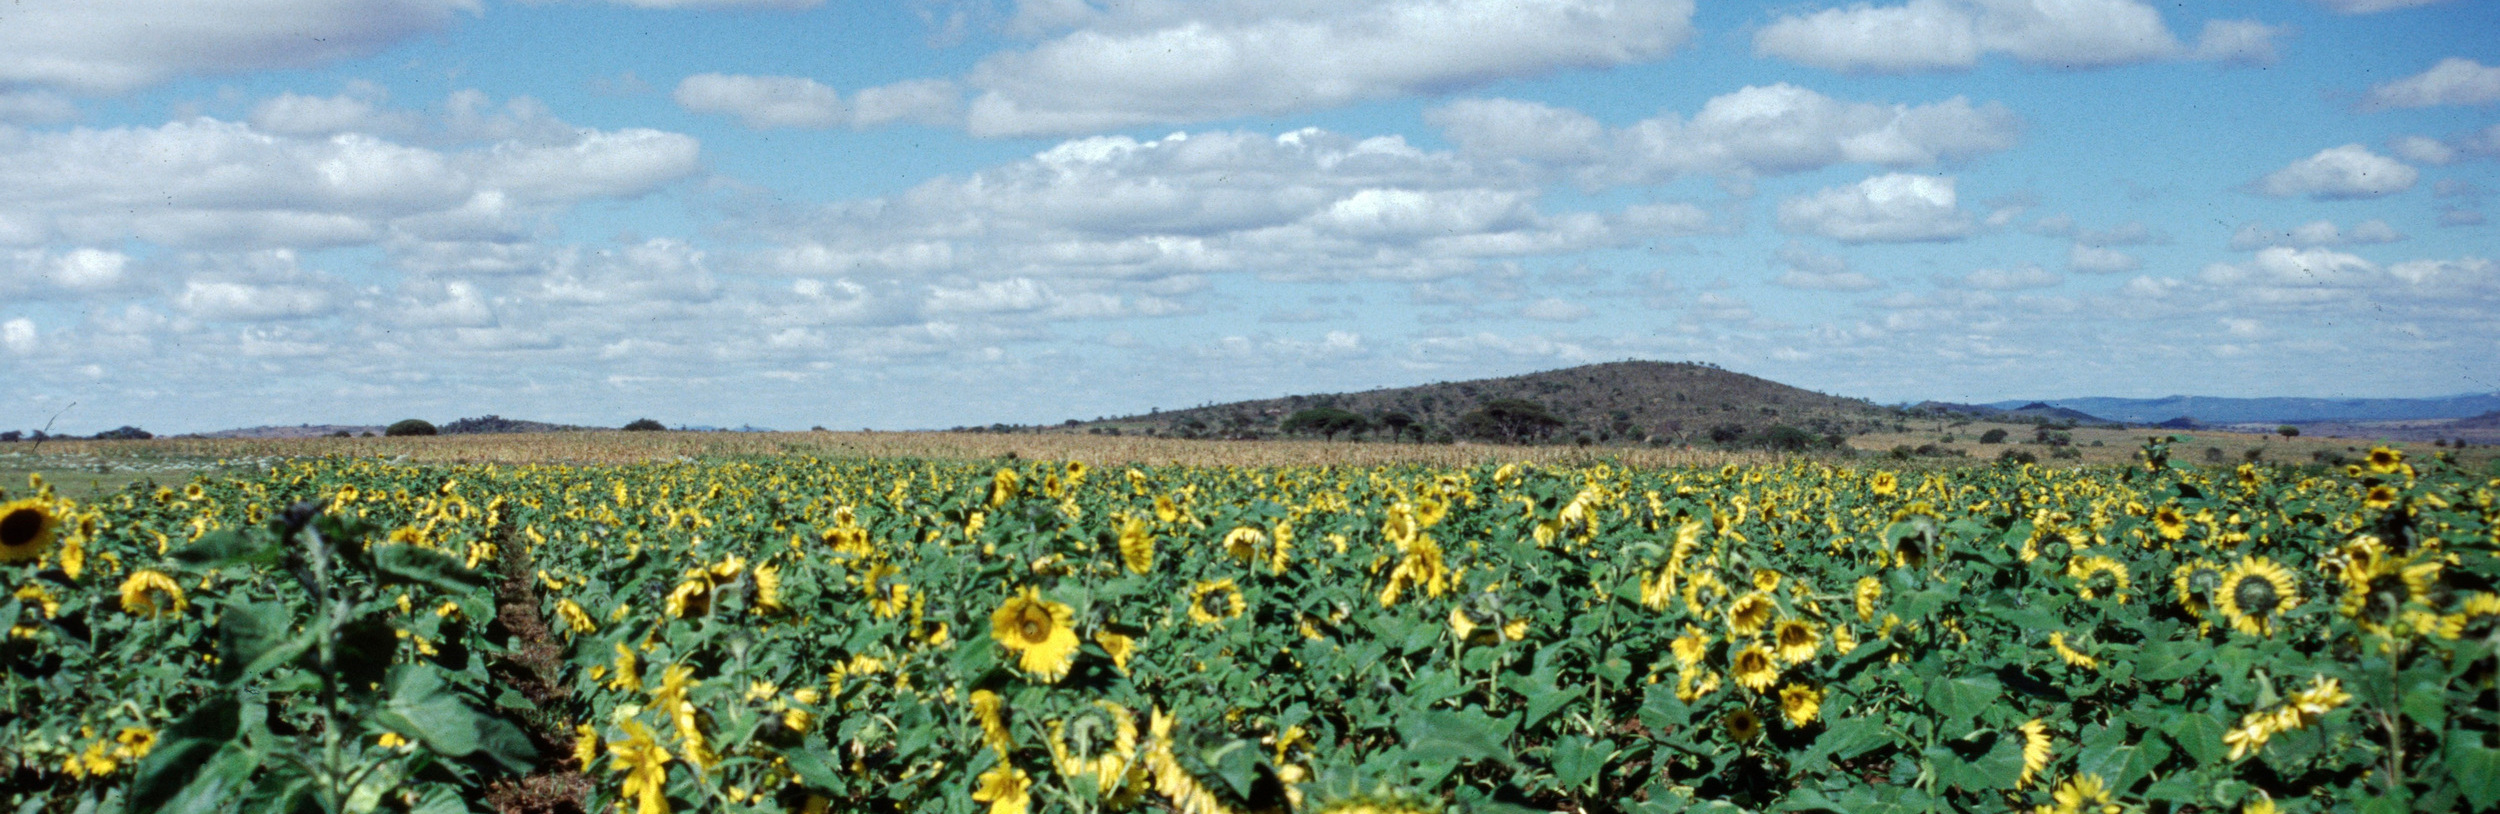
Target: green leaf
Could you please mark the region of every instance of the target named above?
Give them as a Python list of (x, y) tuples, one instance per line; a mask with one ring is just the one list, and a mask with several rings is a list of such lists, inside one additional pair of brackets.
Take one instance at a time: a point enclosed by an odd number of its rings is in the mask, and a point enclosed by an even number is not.
[(1949, 721), (1958, 723), (1969, 721), (1995, 703), (2002, 695), (2002, 685), (1991, 676), (1953, 678), (1931, 683), (1927, 689), (1926, 702)]
[(262, 530), (224, 530), (211, 533), (171, 553), (172, 559), (192, 566), (206, 568), (218, 568), (234, 565), (267, 565), (277, 563), (283, 553), (273, 536)]
[(2446, 708), (2447, 690), (2444, 684), (2431, 681), (2419, 681), (2407, 688), (2402, 696), (2400, 708), (2403, 713), (2425, 728), (2437, 730), (2447, 726)]
[(453, 594), (460, 594), (490, 584), (486, 575), (464, 567), (457, 559), (442, 551), (403, 544), (392, 544), (372, 548), (372, 565), (378, 578), (385, 584), (411, 583), (429, 585)]
[(1603, 770), (1614, 753), (1616, 745), (1612, 740), (1592, 741), (1579, 735), (1567, 735), (1557, 740), (1552, 747), (1551, 765), (1559, 784), (1566, 789), (1578, 790), (1584, 787)]
[(2177, 744), (2199, 763), (2212, 764), (2219, 762), (2228, 754), (2224, 738), (2227, 731), (2225, 725), (2208, 714), (2181, 711), (2164, 730)]
[(203, 768), (209, 758), (238, 737), (241, 727), (240, 705), (231, 695), (221, 694), (209, 699), (167, 728), (152, 751), (140, 762), (129, 790), (130, 807), (134, 810), (153, 810), (163, 807), (179, 793), (205, 775)]
[(2113, 789), (2125, 790), (2147, 775), (2172, 753), (2173, 749), (2159, 733), (2149, 731), (2133, 738), (2127, 736), (2125, 727), (2121, 725), (2102, 730), (2084, 745), (2084, 750), (2077, 758), (2076, 771), (2102, 776)]
[(2212, 649), (2200, 643), (2169, 641), (2160, 641), (2148, 645), (2139, 652), (2139, 679), (2149, 682), (2164, 682), (2177, 680), (2192, 675), (2212, 659)]
[(2447, 733), (2444, 761), (2452, 777), (2477, 810), (2490, 810), (2500, 802), (2500, 751), (2481, 745), (2481, 734), (2463, 730), (2453, 730)]
[(1491, 718), (1473, 707), (1461, 711), (1415, 710), (1402, 717), (1398, 728), (1408, 747), (1411, 759), (1428, 763), (1488, 759), (1515, 766), (1516, 762), (1503, 742), (1510, 732), (1503, 722)]
[(457, 759), (479, 754), (516, 773), (527, 771), (535, 760), (535, 750), (523, 733), (510, 723), (478, 712), (453, 691), (431, 666), (416, 665), (400, 668), (393, 677), (389, 700), (374, 715), (377, 722), (394, 731), (417, 737), (436, 753)]
[(812, 790), (828, 794), (838, 794), (846, 789), (841, 773), (827, 761), (825, 755), (816, 748), (798, 748), (784, 751), (780, 754), (785, 763), (803, 784)]
[(295, 659), (316, 642), (311, 631), (296, 632), (292, 630), (295, 618), (285, 605), (274, 603), (241, 603), (226, 607), (219, 624), (219, 654), (218, 677), (221, 682), (230, 683), (257, 676)]

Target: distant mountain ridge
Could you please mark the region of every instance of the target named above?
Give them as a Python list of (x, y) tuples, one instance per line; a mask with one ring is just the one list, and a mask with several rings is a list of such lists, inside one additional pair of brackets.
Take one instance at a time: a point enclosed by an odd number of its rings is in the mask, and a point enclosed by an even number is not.
[(2047, 400), (2043, 402), (2012, 400), (1983, 405), (2008, 411), (2037, 403), (2073, 410), (2110, 420), (2149, 425), (2187, 416), (2201, 424), (2339, 422), (2454, 419), (2472, 417), (2500, 409), (2500, 393), (2427, 398), (2382, 398), (2336, 399), (2288, 397), (2235, 398), (2192, 396), (2174, 396), (2152, 399), (2092, 397)]

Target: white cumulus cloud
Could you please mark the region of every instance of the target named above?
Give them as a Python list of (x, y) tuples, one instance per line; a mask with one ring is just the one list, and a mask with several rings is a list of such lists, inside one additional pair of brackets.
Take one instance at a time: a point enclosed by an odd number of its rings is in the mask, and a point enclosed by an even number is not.
[(2484, 105), (2500, 102), (2500, 67), (2487, 66), (2470, 59), (2450, 56), (2423, 73), (2373, 86), (2360, 104), (2365, 111), (2455, 105), (2461, 106)]
[(2241, 224), (2234, 232), (2229, 244), (2230, 248), (2244, 251), (2276, 246), (2288, 246), (2300, 248), (2389, 243), (2403, 240), (2407, 237), (2382, 220), (2373, 219), (2361, 222), (2346, 230), (2329, 220), (2312, 221), (2289, 229), (2276, 230), (2254, 222)]
[(2136, 0), (1913, 0), (1900, 6), (1855, 5), (1781, 17), (1754, 33), (1755, 54), (1838, 71), (1892, 73), (1968, 69), (1986, 53), (2001, 53), (2026, 64), (2063, 68), (2097, 68), (2185, 56), (2244, 62), (2270, 55), (2273, 29), (2240, 25), (2208, 30), (2197, 52), (2186, 51), (2153, 7)]
[(1511, 99), (1462, 100), (1427, 111), (1427, 118), (1471, 156), (1530, 161), (1576, 172), (1584, 182), (1603, 184), (1651, 183), (1687, 174), (1756, 175), (1794, 173), (1848, 162), (1900, 169), (1963, 160), (2013, 147), (2022, 124), (2011, 111), (1996, 103), (1975, 105), (1961, 97), (1920, 105), (1847, 102), (1783, 82), (1770, 86), (1750, 86), (1708, 100), (1689, 120), (1671, 113), (1610, 131), (1579, 112)]
[(0, 28), (0, 84), (32, 84), (88, 93), (117, 93), (187, 75), (305, 67), (372, 53), (407, 38), (447, 27), (458, 13), (480, 11), (478, 0), (191, 0), (174, 4), (148, 0), (12, 3)]
[(672, 99), (689, 112), (734, 114), (751, 129), (834, 127), (843, 112), (837, 93), (831, 88), (804, 77), (730, 75), (707, 73), (686, 77), (675, 89)]
[(2409, 189), (2418, 179), (2419, 171), (2394, 159), (2379, 155), (2358, 144), (2349, 144), (2322, 151), (2260, 178), (2250, 186), (2255, 192), (2274, 197), (2306, 196), (2316, 200), (2332, 200), (2382, 197)]
[(2119, 250), (2076, 242), (2069, 247), (2068, 267), (2075, 272), (2095, 274), (2111, 274), (2138, 271), (2143, 265), (2142, 260), (2134, 255)]
[(2371, 14), (2438, 4), (2449, 0), (2312, 0), (2318, 4), (2338, 13), (2354, 15)]
[(978, 136), (1021, 136), (1094, 132), (1118, 127), (1330, 108), (1356, 102), (1442, 91), (1569, 68), (1609, 66), (1650, 61), (1667, 55), (1691, 37), (1692, 0), (1352, 0), (1326, 4), (1221, 3), (1196, 8), (1137, 3), (1096, 14), (1091, 8), (1050, 15), (1078, 27), (1024, 50), (999, 53), (982, 60), (963, 81), (978, 92), (968, 111), (967, 127)]
[(1778, 225), (1783, 231), (1824, 236), (1847, 243), (1951, 241), (1971, 234), (1976, 229), (1970, 216), (1958, 207), (1954, 178), (1894, 173), (1870, 177), (1856, 184), (1831, 188), (1783, 200), (1778, 207)]

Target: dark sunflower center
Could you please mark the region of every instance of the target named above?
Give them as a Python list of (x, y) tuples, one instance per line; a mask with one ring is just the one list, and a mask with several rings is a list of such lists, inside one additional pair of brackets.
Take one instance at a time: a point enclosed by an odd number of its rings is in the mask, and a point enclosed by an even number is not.
[(9, 513), (4, 517), (0, 517), (0, 544), (12, 547), (27, 545), (35, 540), (42, 528), (44, 517), (41, 511), (29, 508), (22, 508)]
[(2281, 596), (2272, 582), (2259, 576), (2252, 575), (2241, 578), (2233, 590), (2233, 597), (2244, 614), (2261, 616), (2272, 612), (2281, 601)]
[(1802, 626), (1789, 626), (1782, 629), (1780, 635), (1780, 643), (1784, 646), (1801, 646), (1807, 644), (1811, 641), (1811, 633)]
[(2208, 593), (2216, 589), (2220, 583), (2220, 574), (2213, 569), (2199, 569), (2191, 573), (2190, 586), (2195, 592)]
[(1220, 616), (1225, 614), (1228, 609), (1225, 592), (1217, 591), (1211, 591), (1201, 597), (1201, 607), (1204, 612), (1210, 615)]
[(1046, 622), (1039, 620), (1028, 614), (1021, 621), (1019, 632), (1022, 637), (1031, 642), (1040, 642), (1047, 637), (1049, 626)]

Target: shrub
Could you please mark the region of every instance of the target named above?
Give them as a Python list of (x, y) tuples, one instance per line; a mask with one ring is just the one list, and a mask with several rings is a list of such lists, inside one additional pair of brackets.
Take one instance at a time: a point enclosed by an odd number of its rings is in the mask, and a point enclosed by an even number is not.
[(659, 431), (667, 429), (662, 423), (648, 418), (639, 418), (621, 427), (625, 431)]
[(127, 425), (114, 429), (99, 433), (95, 436), (95, 440), (146, 440), (155, 437), (150, 433), (137, 427)]
[(2035, 464), (2039, 461), (2034, 454), (2027, 450), (2011, 449), (2002, 450), (1997, 459), (2002, 462), (2017, 464)]
[(1993, 428), (1980, 435), (1979, 444), (2000, 444), (2005, 442), (2009, 433), (2003, 428)]
[(431, 436), (439, 434), (435, 425), (421, 419), (409, 418), (394, 423), (385, 428), (385, 435), (391, 437), (414, 436)]

